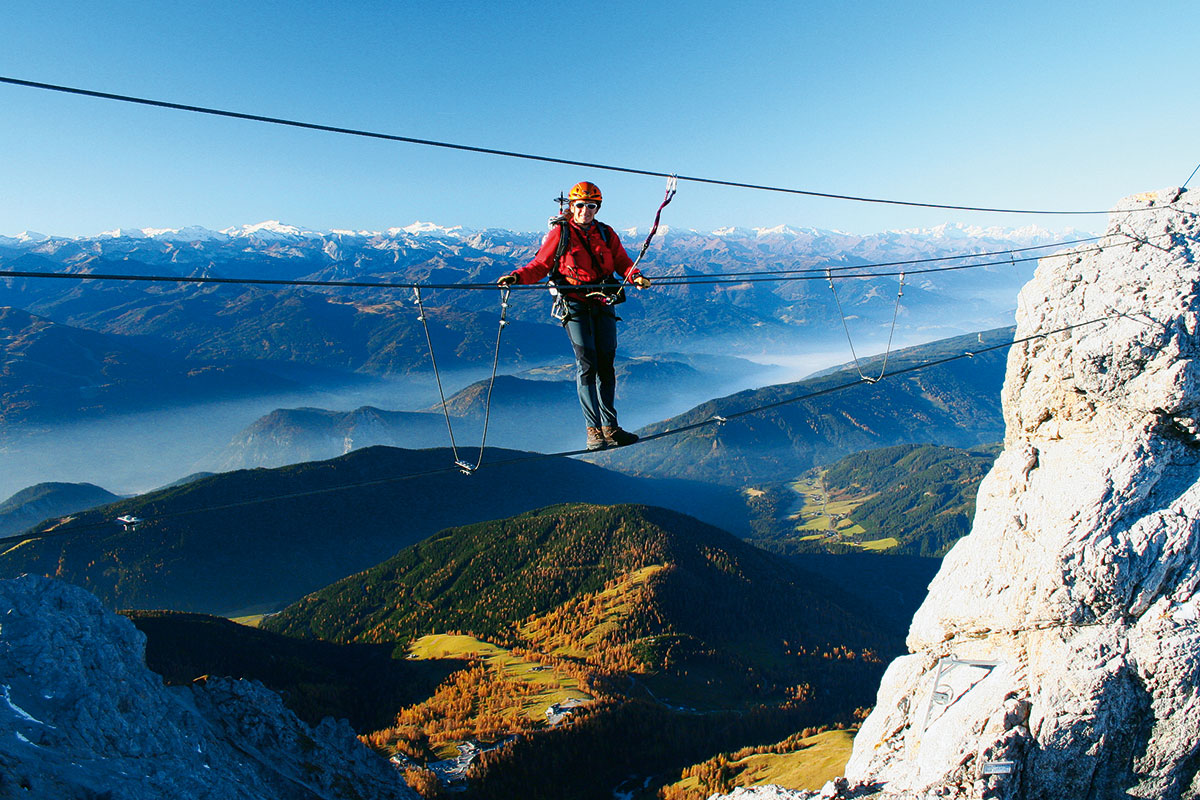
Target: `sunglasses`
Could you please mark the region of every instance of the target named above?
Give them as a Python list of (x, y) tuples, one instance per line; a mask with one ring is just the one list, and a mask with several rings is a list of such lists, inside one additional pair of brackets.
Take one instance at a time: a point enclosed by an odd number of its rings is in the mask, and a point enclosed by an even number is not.
[(573, 207), (577, 209), (585, 208), (595, 210), (599, 208), (599, 204), (594, 202), (586, 202), (578, 201), (573, 203)]

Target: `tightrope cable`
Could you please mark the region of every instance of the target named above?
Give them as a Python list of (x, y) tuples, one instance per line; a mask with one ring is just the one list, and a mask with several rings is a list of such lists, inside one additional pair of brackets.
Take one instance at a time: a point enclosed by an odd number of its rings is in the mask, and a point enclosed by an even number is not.
[(1189, 176), (1187, 180), (1183, 183), (1181, 188), (1186, 189), (1188, 184), (1200, 169), (1200, 165), (1199, 163)]
[[(151, 514), (139, 524), (148, 525), (161, 521), (198, 514), (232, 510), (249, 506), (370, 487), (460, 471), (457, 465), (327, 487), (177, 511), (161, 514)], [(721, 426), (732, 420), (791, 404), (813, 399), (863, 385), (872, 385), (871, 381), (860, 378), (722, 415), (715, 415), (699, 421), (644, 436), (627, 448), (714, 425)], [(879, 380), (931, 368), (1079, 328), (1104, 322), (1122, 315), (1108, 315), (969, 351), (900, 368), (882, 375)], [(115, 525), (111, 520), (64, 528), (70, 517), (57, 520), (56, 526), (35, 533), (1, 537), (0, 544), (14, 545), (33, 540), (84, 533), (91, 530), (110, 529)], [(549, 453), (534, 453), (490, 461), (491, 468), (548, 459), (581, 455), (599, 455), (610, 451), (592, 451), (583, 448)]]
[[(665, 178), (676, 177), (679, 181), (865, 203), (977, 212), (1034, 215), (1089, 215), (1108, 214), (1108, 210), (1025, 209), (951, 204), (871, 197), (768, 185), (698, 176), (675, 175), (669, 172), (605, 164), (406, 136), (179, 103), (1, 76), (0, 83), (113, 101), (332, 133), (462, 151), (621, 173)], [(1129, 213), (1148, 209), (1130, 209), (1119, 213)]]
[[(419, 283), (348, 280), (282, 279), (238, 277), (187, 276), (152, 274), (83, 273), (19, 270), (0, 270), (0, 278), (49, 279), (59, 280), (279, 286), (327, 288), (349, 288), (476, 291), (496, 291), (499, 287), (494, 282), (474, 283)], [(834, 272), (838, 278), (896, 277), (902, 272), (854, 272), (896, 265), (908, 266), (952, 260), (998, 256), (1098, 240), (1106, 237), (1091, 237), (1084, 239), (1054, 244), (983, 253), (971, 253), (856, 265), (753, 271), (720, 272), (673, 276), (665, 275), (654, 278), (655, 284), (659, 286), (757, 282), (784, 282), (792, 280), (824, 280), (827, 272)], [(908, 275), (1010, 265), (1061, 256), (1066, 254), (1051, 254), (975, 264), (956, 265), (920, 270), (903, 270)], [(533, 284), (515, 284), (504, 288), (519, 291), (544, 291), (549, 288), (545, 283)], [(1132, 246), (1139, 242), (1118, 242), (1100, 247), (1072, 251), (1071, 255), (1099, 252), (1108, 247)], [(580, 284), (576, 289), (605, 288), (606, 284)], [(1170, 233), (1147, 237), (1146, 244), (1155, 239), (1170, 238)]]

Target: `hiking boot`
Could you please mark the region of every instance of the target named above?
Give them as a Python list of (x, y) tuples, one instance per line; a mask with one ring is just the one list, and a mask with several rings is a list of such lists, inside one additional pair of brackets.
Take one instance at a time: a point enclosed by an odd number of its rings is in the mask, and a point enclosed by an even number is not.
[(586, 429), (587, 433), (586, 447), (588, 451), (601, 450), (607, 448), (609, 443), (600, 428), (588, 426)]
[(601, 430), (602, 435), (605, 442), (609, 447), (619, 447), (629, 445), (638, 441), (639, 437), (635, 434), (628, 432), (617, 426), (604, 426)]

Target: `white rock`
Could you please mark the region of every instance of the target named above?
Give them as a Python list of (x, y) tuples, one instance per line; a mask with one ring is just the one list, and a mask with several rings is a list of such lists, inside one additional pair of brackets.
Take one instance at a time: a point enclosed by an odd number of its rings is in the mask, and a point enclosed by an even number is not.
[(1196, 335), (1200, 306), (1200, 209), (1193, 194), (1170, 190), (1124, 199), (1112, 213), (1105, 239), (1044, 259), (1019, 300), (1017, 339), (1077, 325), (1012, 347), (1003, 395), (1007, 431), (1004, 451), (980, 487), (974, 529), (949, 552), (909, 630), (909, 655), (894, 661), (883, 678), (877, 705), (857, 737), (846, 775), (852, 786), (877, 785), (886, 796), (1101, 798), (1193, 798), (1200, 795), (1200, 637), (1195, 590), (1200, 581), (1200, 341)]

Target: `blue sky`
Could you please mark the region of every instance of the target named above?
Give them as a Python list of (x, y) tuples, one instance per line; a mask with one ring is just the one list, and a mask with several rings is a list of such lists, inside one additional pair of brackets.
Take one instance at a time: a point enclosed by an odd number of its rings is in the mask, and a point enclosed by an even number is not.
[[(0, 7), (0, 75), (198, 105), (593, 162), (830, 192), (957, 204), (1047, 208), (1106, 208), (1126, 194), (1182, 183), (1200, 160), (1200, 110), (1193, 77), (1200, 6), (1191, 0), (1152, 2), (662, 2), (225, 2), (6, 0)], [(555, 207), (549, 199), (581, 178), (598, 182), (607, 196), (601, 218), (620, 227), (648, 224), (662, 195), (663, 180), (353, 138), (133, 106), (0, 84), (0, 235), (28, 230), (83, 236), (118, 227), (223, 227), (272, 219), (312, 228), (382, 229), (420, 221), (538, 231)], [(1101, 218), (1029, 218), (878, 206), (683, 183), (665, 221), (678, 227), (807, 225), (861, 232), (953, 222), (1100, 229)]]

